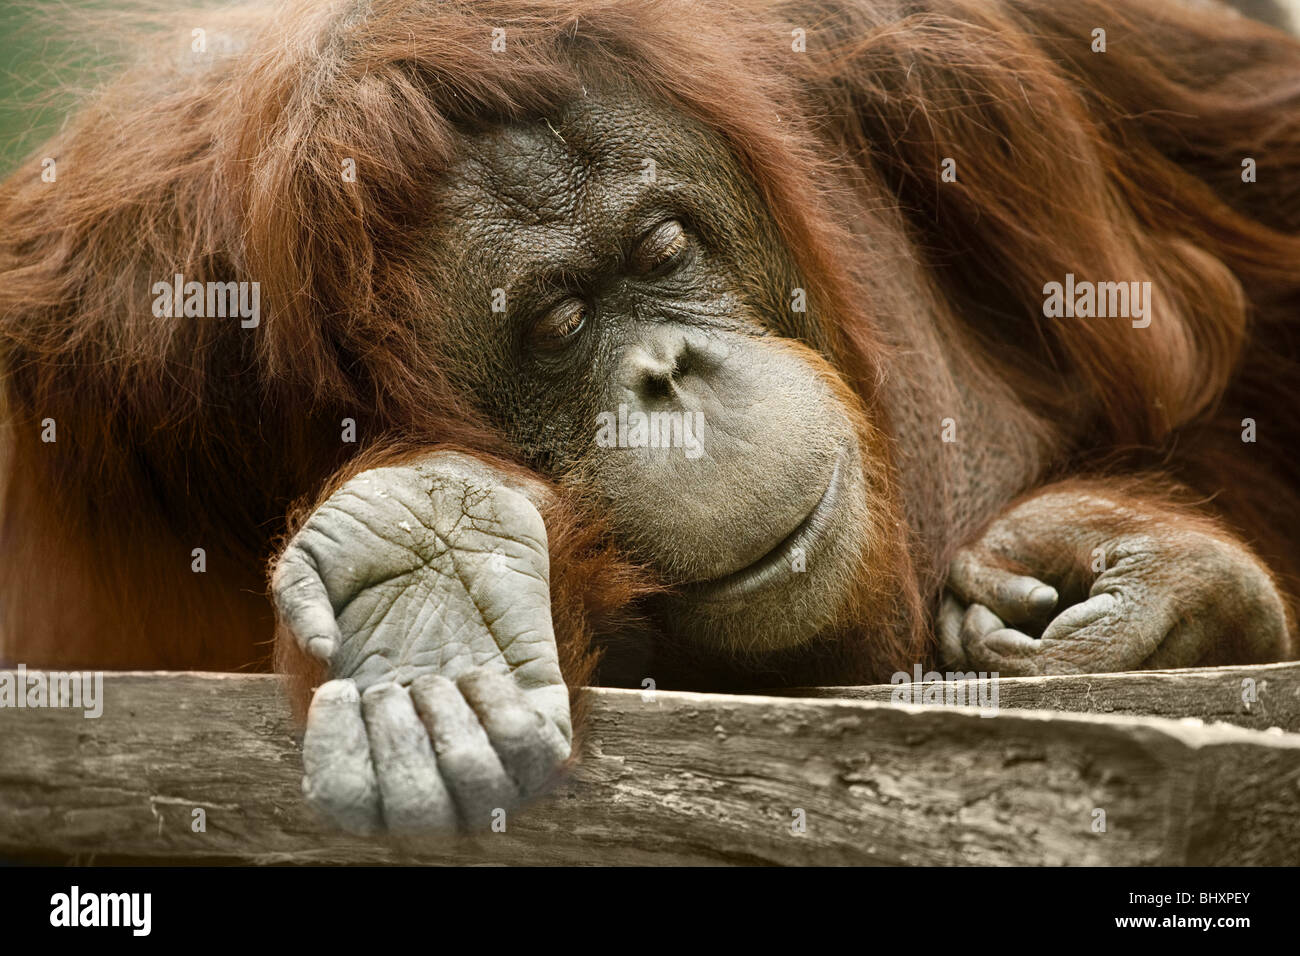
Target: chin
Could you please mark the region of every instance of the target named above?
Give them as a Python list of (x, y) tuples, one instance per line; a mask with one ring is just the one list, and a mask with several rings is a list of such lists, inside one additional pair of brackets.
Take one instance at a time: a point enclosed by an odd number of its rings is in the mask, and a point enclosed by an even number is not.
[(665, 626), (672, 636), (700, 649), (756, 657), (814, 642), (819, 635), (842, 623), (863, 575), (873, 522), (866, 501), (866, 484), (857, 443), (845, 442), (819, 501), (786, 538), (752, 564), (720, 578), (679, 586), (662, 599)]

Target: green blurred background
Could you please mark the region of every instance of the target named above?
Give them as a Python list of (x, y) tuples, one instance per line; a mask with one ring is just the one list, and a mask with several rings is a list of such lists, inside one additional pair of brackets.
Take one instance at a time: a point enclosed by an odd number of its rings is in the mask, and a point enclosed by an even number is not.
[[(150, 29), (148, 11), (193, 9), (222, 4), (213, 0), (0, 0), (0, 179), (7, 174), (57, 128), (71, 106), (111, 70), (119, 52), (113, 43), (132, 39), (129, 33), (123, 34), (120, 20), (112, 32), (97, 27), (95, 17), (106, 13), (128, 12), (139, 19), (132, 28), (137, 31)], [(1300, 24), (1300, 0), (1228, 0), (1240, 10), (1269, 22)], [(1183, 0), (1190, 3), (1204, 3), (1208, 0)]]
[[(86, 83), (85, 68), (93, 66), (95, 59), (91, 43), (74, 28), (59, 30), (60, 13), (73, 5), (58, 2), (36, 3), (0, 1), (0, 176), (6, 175), (29, 153), (58, 128), (62, 116), (75, 99), (68, 91), (73, 85), (83, 89)], [(78, 8), (91, 5), (79, 2)]]
[(220, 5), (218, 0), (0, 0), (0, 178), (7, 174), (57, 130), (70, 109), (124, 63), (122, 55), (142, 32), (159, 29), (160, 15), (193, 9), (199, 24), (198, 8)]

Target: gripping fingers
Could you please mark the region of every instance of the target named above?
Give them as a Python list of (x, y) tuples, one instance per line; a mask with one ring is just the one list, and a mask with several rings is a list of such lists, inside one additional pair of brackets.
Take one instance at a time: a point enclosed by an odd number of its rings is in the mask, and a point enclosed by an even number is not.
[(946, 667), (954, 668), (964, 666), (966, 659), (962, 644), (961, 630), (965, 614), (964, 606), (951, 594), (945, 593), (936, 619), (935, 628), (940, 647), (941, 663)]
[(408, 689), (393, 683), (387, 682), (370, 686), (362, 695), (362, 707), (382, 799), (384, 821), (391, 832), (404, 833), (454, 829), (457, 820), (451, 796), (443, 781), (428, 733), (417, 712)]
[(334, 680), (323, 684), (317, 691), (310, 706), (304, 740), (304, 768), (303, 792), (306, 800), (348, 832), (364, 835), (376, 832), (381, 824), (378, 782), (372, 765), (366, 727), (361, 713), (360, 694), (352, 680)]
[(506, 770), (517, 784), (522, 795), (529, 796), (539, 791), (570, 753), (570, 745), (555, 725), (530, 703), (529, 699), (510, 676), (503, 673), (480, 670), (463, 675), (457, 682), (461, 692), (476, 714)]
[(983, 605), (973, 604), (966, 610), (961, 623), (959, 634), (967, 666), (977, 670), (1002, 676), (1027, 676), (1041, 673), (1042, 642), (1005, 625), (999, 617)]
[(994, 564), (977, 550), (965, 549), (957, 554), (950, 567), (948, 585), (967, 605), (982, 604), (1003, 620), (1015, 624), (1042, 624), (1049, 619), (1059, 600), (1056, 589), (1036, 578), (1011, 572)]
[(520, 795), (497, 754), (479, 720), (455, 684), (441, 675), (426, 675), (412, 682), (410, 690), (416, 710), (428, 733), (440, 770), (460, 812), (461, 820), (470, 828), (487, 825), (495, 808), (511, 808), (518, 804)]
[(972, 605), (963, 622), (962, 639), (969, 666), (1010, 676), (1121, 671), (1138, 667), (1153, 653), (1174, 622), (1163, 607), (1142, 605), (1115, 593), (1098, 592), (1082, 603), (1067, 608), (1049, 624), (1039, 640), (1006, 627), (987, 609)]
[(1043, 634), (1044, 651), (1053, 658), (1055, 672), (1119, 671), (1137, 668), (1158, 648), (1177, 620), (1163, 600), (1137, 601), (1123, 595), (1104, 591), (1095, 586), (1089, 599), (1067, 609), (1050, 624)]
[(286, 626), (302, 650), (320, 660), (328, 661), (341, 642), (341, 635), (330, 599), (316, 567), (306, 553), (291, 545), (277, 564), (271, 583), (272, 598), (281, 622)]

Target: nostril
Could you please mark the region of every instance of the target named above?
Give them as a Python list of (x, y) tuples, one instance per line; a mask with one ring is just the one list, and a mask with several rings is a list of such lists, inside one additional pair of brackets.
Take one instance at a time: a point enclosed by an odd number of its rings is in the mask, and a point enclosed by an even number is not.
[(661, 368), (647, 369), (643, 373), (641, 393), (646, 398), (668, 398), (673, 394), (676, 369)]
[(675, 356), (671, 375), (674, 380), (679, 381), (689, 375), (692, 368), (692, 364), (689, 350), (684, 349)]
[(630, 377), (626, 380), (643, 400), (660, 400), (674, 397), (682, 380), (691, 373), (697, 362), (683, 342), (660, 341), (646, 346), (638, 347), (628, 358)]

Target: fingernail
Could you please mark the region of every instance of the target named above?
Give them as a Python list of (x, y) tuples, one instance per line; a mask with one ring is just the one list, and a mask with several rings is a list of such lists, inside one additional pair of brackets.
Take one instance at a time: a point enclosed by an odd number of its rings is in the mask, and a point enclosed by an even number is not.
[(1058, 592), (1052, 587), (1045, 585), (1038, 585), (1031, 590), (1027, 598), (1028, 604), (1031, 609), (1038, 612), (1045, 612), (1055, 607), (1059, 598)]
[(308, 641), (307, 649), (311, 655), (323, 661), (328, 661), (333, 655), (335, 648), (335, 643), (332, 638), (324, 637), (314, 637)]
[(350, 679), (342, 679), (327, 682), (319, 688), (311, 706), (330, 704), (356, 704), (360, 699), (360, 694), (355, 682)]

